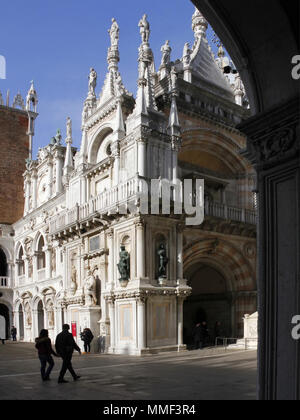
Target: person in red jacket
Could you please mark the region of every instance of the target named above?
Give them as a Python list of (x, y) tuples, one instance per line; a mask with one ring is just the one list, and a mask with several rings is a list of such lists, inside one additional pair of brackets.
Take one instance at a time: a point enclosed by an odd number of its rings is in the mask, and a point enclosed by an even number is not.
[[(59, 357), (52, 348), (51, 341), (48, 335), (48, 330), (42, 329), (38, 338), (35, 339), (36, 344), (35, 346), (38, 351), (38, 355), (41, 363), (41, 376), (43, 381), (47, 381), (50, 380), (50, 374), (54, 366), (54, 361), (52, 355)], [(49, 365), (46, 371), (47, 363)]]

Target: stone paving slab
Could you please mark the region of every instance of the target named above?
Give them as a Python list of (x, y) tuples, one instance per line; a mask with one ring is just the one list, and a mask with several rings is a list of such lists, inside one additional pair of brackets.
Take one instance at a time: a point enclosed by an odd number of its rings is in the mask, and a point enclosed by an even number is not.
[(75, 370), (82, 377), (78, 382), (74, 382), (67, 372), (66, 378), (71, 382), (67, 384), (58, 384), (57, 379), (62, 359), (55, 358), (55, 366), (51, 376), (52, 380), (48, 382), (41, 382), (39, 371), (40, 365), (33, 343), (9, 343), (0, 346), (0, 400), (142, 400), (210, 400), (223, 399), (240, 400), (256, 399), (256, 352), (250, 351), (237, 351), (224, 353), (223, 349), (209, 349), (179, 353), (165, 353), (158, 355), (140, 357), (113, 355), (94, 354), (80, 356), (74, 353), (73, 366)]

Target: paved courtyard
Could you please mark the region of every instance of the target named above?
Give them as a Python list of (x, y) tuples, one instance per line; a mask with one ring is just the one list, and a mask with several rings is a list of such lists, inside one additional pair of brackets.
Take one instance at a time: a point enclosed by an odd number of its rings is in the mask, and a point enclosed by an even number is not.
[(76, 352), (73, 358), (73, 366), (82, 379), (74, 383), (68, 373), (65, 378), (71, 382), (64, 384), (58, 384), (57, 379), (62, 359), (55, 358), (56, 363), (52, 375), (52, 380), (48, 382), (41, 382), (39, 371), (40, 365), (33, 344), (8, 342), (4, 345), (0, 345), (0, 400), (7, 400), (155, 400), (215, 400), (219, 399), (228, 400), (251, 400), (256, 399), (256, 382), (257, 368), (256, 351), (228, 351), (225, 354), (223, 349), (209, 349), (201, 351), (188, 351), (181, 353), (168, 353), (141, 357), (121, 356), (97, 354), (79, 356)]

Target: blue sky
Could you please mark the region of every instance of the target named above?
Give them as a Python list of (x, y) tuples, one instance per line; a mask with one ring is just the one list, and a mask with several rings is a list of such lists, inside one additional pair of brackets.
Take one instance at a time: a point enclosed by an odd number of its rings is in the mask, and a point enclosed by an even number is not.
[(65, 122), (68, 115), (73, 121), (73, 129), (74, 145), (79, 148), (81, 139), (80, 128), (82, 105), (87, 93), (89, 68), (94, 67), (98, 74), (97, 94), (100, 93), (107, 69), (106, 55), (109, 44), (108, 30), (111, 24), (111, 18), (115, 17), (120, 27), (120, 63), (119, 68), (126, 88), (136, 96), (138, 48), (141, 42), (139, 32), (138, 23), (143, 14), (147, 13), (151, 28), (150, 44), (154, 53), (156, 66), (159, 67), (161, 55), (160, 48), (168, 38), (172, 48), (172, 61), (181, 58), (184, 42), (193, 43), (194, 38), (191, 26), (191, 17), (194, 11), (194, 5), (187, 0), (130, 0), (126, 2), (122, 0), (107, 1), (109, 0), (13, 0), (2, 2), (0, 20), (0, 54), (6, 57), (7, 73), (6, 80), (0, 80), (0, 90), (5, 99), (7, 89), (10, 89), (11, 102), (19, 89), (24, 98), (30, 85), (30, 81), (34, 80), (39, 99), (38, 110), (39, 116), (36, 122), (36, 132), (34, 140), (34, 158), (39, 147), (46, 146), (59, 127), (65, 139)]

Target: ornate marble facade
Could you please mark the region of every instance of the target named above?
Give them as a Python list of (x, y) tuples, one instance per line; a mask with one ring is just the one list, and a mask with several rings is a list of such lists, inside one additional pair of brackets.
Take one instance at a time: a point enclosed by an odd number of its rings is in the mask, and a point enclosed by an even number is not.
[[(25, 206), (24, 217), (13, 225), (14, 237), (10, 260), (14, 262), (11, 274), (11, 294), (13, 317), (20, 338), (32, 342), (42, 327), (47, 328), (53, 340), (64, 322), (76, 325), (77, 339), (85, 326), (91, 328), (95, 336), (106, 336), (106, 350), (112, 353), (129, 353), (138, 355), (142, 353), (185, 348), (186, 340), (201, 308), (210, 322), (221, 319), (227, 334), (242, 335), (244, 314), (256, 312), (256, 241), (255, 174), (249, 162), (239, 153), (246, 147), (246, 139), (235, 127), (250, 115), (242, 80), (235, 71), (223, 72), (230, 67), (221, 46), (216, 59), (206, 38), (207, 22), (197, 10), (192, 19), (195, 42), (191, 49), (186, 43), (181, 60), (171, 61), (171, 45), (168, 40), (163, 46), (161, 64), (157, 72), (150, 44), (150, 26), (145, 14), (139, 23), (141, 42), (138, 53), (138, 83), (136, 99), (124, 86), (119, 70), (119, 26), (113, 18), (109, 35), (111, 41), (107, 56), (108, 70), (101, 92), (97, 98), (97, 72), (91, 67), (88, 82), (88, 95), (83, 105), (81, 146), (79, 151), (72, 147), (72, 124), (68, 117), (65, 147), (59, 130), (49, 145), (39, 150), (37, 160), (29, 159), (24, 177)], [(167, 179), (175, 189), (179, 179), (205, 179), (205, 222), (200, 226), (186, 226), (184, 216), (175, 214), (172, 205), (170, 214), (146, 214), (141, 203), (151, 179)]]

